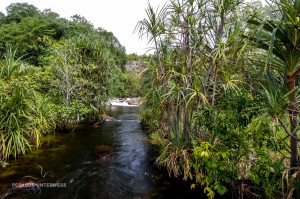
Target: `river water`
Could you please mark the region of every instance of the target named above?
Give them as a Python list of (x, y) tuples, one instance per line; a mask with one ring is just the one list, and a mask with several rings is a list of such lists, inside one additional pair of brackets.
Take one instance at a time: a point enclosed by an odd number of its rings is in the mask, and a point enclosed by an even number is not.
[[(65, 134), (58, 134), (40, 150), (35, 151), (11, 162), (10, 166), (0, 169), (0, 195), (4, 198), (53, 198), (57, 199), (62, 198), (79, 198), (127, 199), (169, 198), (199, 198), (199, 193), (191, 192), (187, 183), (183, 183), (178, 179), (173, 179), (169, 178), (166, 172), (155, 167), (152, 153), (151, 146), (147, 141), (148, 137), (147, 132), (143, 131), (138, 117), (139, 107), (112, 107), (108, 114), (116, 119), (116, 121), (103, 123), (98, 128), (86, 127), (79, 129), (74, 132)], [(22, 190), (21, 195), (19, 190), (12, 188), (18, 183), (24, 183), (29, 182), (41, 183), (44, 187), (27, 191)], [(59, 187), (48, 187), (50, 186), (61, 186)]]

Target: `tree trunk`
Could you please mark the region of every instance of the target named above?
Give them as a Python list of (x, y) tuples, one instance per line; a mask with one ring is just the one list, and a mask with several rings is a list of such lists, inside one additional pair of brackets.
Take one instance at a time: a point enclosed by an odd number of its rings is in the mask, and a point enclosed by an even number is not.
[(164, 78), (164, 72), (162, 64), (161, 56), (159, 50), (158, 43), (156, 38), (155, 36), (154, 40), (156, 51), (159, 63), (159, 66), (161, 75), (163, 75), (163, 80)]
[[(291, 153), (291, 160), (290, 167), (297, 167), (298, 157), (298, 144), (297, 131), (296, 129), (298, 124), (297, 117), (298, 114), (296, 108), (297, 110), (296, 103), (296, 96), (295, 92), (292, 92), (290, 95), (290, 102), (291, 104), (289, 108), (290, 122), (290, 131), (292, 135), (290, 139), (291, 143), (290, 145)], [(296, 83), (296, 78), (293, 76), (288, 76), (288, 81), (289, 91), (291, 91), (295, 89)]]
[[(224, 13), (220, 13), (220, 23), (216, 32), (217, 32), (217, 35), (216, 35), (214, 47), (211, 53), (209, 64), (209, 66), (206, 72), (206, 74), (204, 80), (204, 86), (208, 86), (207, 85), (211, 78), (214, 84), (212, 98), (212, 105), (214, 105), (215, 93), (215, 88), (216, 90), (215, 84), (217, 83), (213, 80), (215, 80), (215, 76), (213, 75), (217, 75), (213, 72), (216, 72), (218, 67), (214, 61), (215, 55), (215, 51), (218, 47), (218, 44), (220, 40), (223, 36), (224, 35), (225, 23), (225, 15)], [(201, 91), (204, 92), (204, 87), (203, 87)]]

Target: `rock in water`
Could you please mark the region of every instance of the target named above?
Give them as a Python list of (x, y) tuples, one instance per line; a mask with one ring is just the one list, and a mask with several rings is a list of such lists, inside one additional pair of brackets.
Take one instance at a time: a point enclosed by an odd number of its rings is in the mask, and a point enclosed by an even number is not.
[(105, 161), (109, 160), (111, 155), (113, 151), (113, 147), (112, 146), (104, 145), (99, 145), (97, 146), (96, 147), (96, 152), (99, 158), (99, 160), (104, 161)]
[(139, 97), (135, 97), (137, 98), (127, 98), (126, 101), (127, 101), (129, 105), (141, 105), (141, 98)]
[(111, 153), (113, 150), (112, 146), (104, 145), (99, 145), (97, 146), (96, 147), (96, 151), (98, 154), (107, 153)]

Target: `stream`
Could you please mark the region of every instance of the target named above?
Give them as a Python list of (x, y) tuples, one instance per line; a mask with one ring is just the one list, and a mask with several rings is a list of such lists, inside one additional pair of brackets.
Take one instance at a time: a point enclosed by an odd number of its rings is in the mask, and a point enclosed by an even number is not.
[[(157, 168), (154, 164), (154, 158), (151, 146), (147, 141), (149, 135), (144, 131), (138, 118), (139, 107), (112, 107), (107, 114), (117, 119), (113, 122), (106, 122), (102, 124), (97, 128), (86, 126), (70, 133), (61, 133), (51, 137), (42, 149), (31, 152), (22, 157), (11, 161), (8, 167), (0, 169), (0, 198), (56, 198), (54, 199), (77, 198), (129, 199), (168, 198), (200, 198), (199, 196), (203, 195), (202, 191), (191, 191), (188, 184), (183, 182), (179, 179), (170, 178), (165, 170)], [(17, 190), (13, 187), (20, 183), (24, 183), (29, 182), (41, 183), (43, 186), (24, 191)]]

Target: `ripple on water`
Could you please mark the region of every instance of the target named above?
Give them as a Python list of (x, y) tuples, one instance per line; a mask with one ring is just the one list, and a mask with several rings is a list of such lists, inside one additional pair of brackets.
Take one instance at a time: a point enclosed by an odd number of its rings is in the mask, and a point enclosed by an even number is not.
[(30, 175), (40, 177), (41, 170), (33, 166), (33, 162), (43, 166), (43, 172), (50, 170), (54, 173), (54, 177), (46, 179), (48, 183), (66, 183), (67, 187), (63, 188), (42, 188), (41, 193), (22, 196), (19, 198), (48, 198), (63, 199), (67, 198), (124, 199), (143, 198), (141, 199), (154, 198), (192, 198), (182, 196), (179, 188), (173, 186), (167, 175), (162, 171), (158, 170), (151, 165), (149, 155), (150, 145), (147, 141), (147, 134), (143, 131), (137, 114), (140, 108), (132, 107), (119, 107), (112, 110), (109, 115), (119, 120), (118, 121), (105, 123), (96, 128), (81, 129), (74, 133), (64, 134), (54, 139), (49, 146), (44, 149), (25, 156), (13, 162), (11, 167), (6, 168), (6, 176), (1, 173), (0, 194), (9, 187), (12, 183), (26, 175)]

